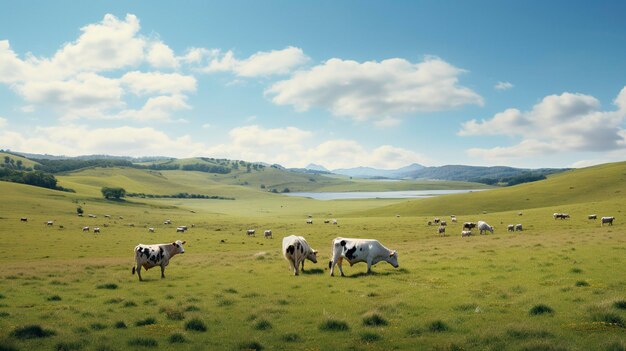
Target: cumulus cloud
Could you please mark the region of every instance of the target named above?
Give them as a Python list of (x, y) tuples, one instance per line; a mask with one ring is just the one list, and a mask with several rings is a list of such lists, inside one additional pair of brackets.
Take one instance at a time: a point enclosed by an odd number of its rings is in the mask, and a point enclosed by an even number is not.
[(0, 128), (5, 127), (7, 124), (7, 119), (2, 117), (0, 117)]
[(504, 82), (500, 81), (496, 83), (497, 84), (493, 87), (497, 90), (503, 91), (504, 90), (508, 90), (514, 87), (514, 85), (513, 84), (509, 82)]
[(292, 47), (288, 47), (281, 50), (273, 50), (269, 52), (258, 52), (246, 59), (241, 60), (234, 58), (234, 53), (230, 50), (223, 54), (219, 53), (213, 53), (216, 55), (204, 69), (204, 72), (210, 73), (215, 72), (231, 72), (242, 77), (251, 77), (266, 76), (290, 73), (293, 69), (306, 63), (309, 59), (300, 48)]
[(298, 111), (306, 111), (314, 107), (326, 109), (337, 116), (346, 116), (358, 121), (377, 120), (419, 112), (447, 110), (469, 104), (483, 105), (482, 97), (470, 89), (458, 84), (458, 78), (464, 71), (438, 58), (430, 57), (420, 63), (412, 63), (404, 59), (397, 58), (380, 61), (359, 62), (334, 58), (310, 69), (296, 72), (288, 79), (277, 82), (268, 88), (265, 93), (276, 105), (291, 105)]
[(468, 155), (490, 160), (498, 160), (533, 156), (566, 151), (582, 151), (603, 152), (626, 148), (626, 130), (622, 127), (626, 116), (626, 87), (624, 87), (613, 102), (618, 108), (613, 111), (602, 111), (598, 100), (590, 95), (568, 93), (546, 96), (529, 111), (522, 112), (516, 109), (509, 109), (495, 115), (490, 119), (478, 121), (474, 119), (464, 123), (458, 134), (464, 136), (504, 135), (523, 139), (518, 144), (510, 146), (501, 146), (489, 149), (475, 148), (467, 150)]
[(153, 67), (160, 68), (174, 68), (178, 67), (179, 63), (172, 49), (164, 43), (160, 42), (153, 42), (150, 46), (147, 56), (147, 60)]
[(158, 96), (149, 98), (148, 100), (142, 108), (138, 110), (125, 110), (119, 113), (113, 118), (130, 119), (144, 121), (172, 121), (171, 116), (175, 111), (188, 110), (192, 108), (186, 101), (186, 96), (182, 95), (173, 95), (171, 96)]
[(137, 95), (158, 94), (179, 94), (185, 92), (192, 92), (196, 91), (197, 80), (192, 76), (183, 75), (176, 73), (144, 72), (135, 71), (124, 74), (121, 78), (122, 83), (126, 85), (131, 92)]

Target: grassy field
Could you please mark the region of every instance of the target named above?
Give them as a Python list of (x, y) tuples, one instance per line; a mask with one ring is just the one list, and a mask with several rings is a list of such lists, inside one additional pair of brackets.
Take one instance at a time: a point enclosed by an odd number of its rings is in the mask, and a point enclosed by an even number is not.
[[(95, 169), (59, 176), (61, 186), (73, 188), (78, 192), (67, 193), (0, 181), (0, 236), (3, 242), (0, 258), (0, 350), (239, 350), (254, 349), (279, 350), (626, 350), (626, 276), (622, 272), (626, 262), (626, 229), (622, 214), (626, 189), (626, 162), (577, 170), (553, 176), (544, 181), (508, 188), (421, 200), (319, 201), (281, 196), (215, 180), (212, 175), (198, 172)], [(347, 277), (328, 277), (330, 242), (335, 236), (375, 238), (399, 253), (400, 269), (379, 262), (372, 275), (365, 275), (365, 265), (344, 266)], [(167, 243), (177, 239), (186, 240), (186, 254), (173, 257), (162, 281), (157, 268), (143, 273), (144, 283), (131, 274), (133, 247), (139, 243)], [(281, 237), (292, 234), (304, 235), (312, 247), (320, 251), (318, 264), (307, 262), (305, 274), (294, 278), (280, 252)], [(119, 202), (101, 200), (100, 186), (124, 186), (128, 191), (161, 194), (181, 192), (234, 196), (237, 200), (141, 199)], [(495, 226), (495, 234), (460, 238), (460, 224), (449, 224), (445, 238), (425, 223), (435, 216), (447, 219), (455, 213), (459, 222), (485, 220)], [(601, 227), (599, 222), (585, 219), (592, 213), (617, 217), (614, 225)], [(272, 229), (275, 238), (246, 237), (245, 230)], [(524, 232), (506, 233), (506, 224), (523, 223)], [(101, 226), (102, 234), (82, 233), (82, 226)], [(553, 220), (552, 212), (570, 212), (571, 220)], [(98, 218), (75, 216), (78, 204)], [(175, 233), (175, 225), (196, 225), (185, 234)], [(322, 224), (326, 218), (338, 218), (339, 225)], [(307, 214), (313, 216), (314, 225), (306, 225)], [(56, 221), (53, 227), (43, 225), (48, 220)], [(174, 225), (161, 224), (168, 217)], [(155, 227), (156, 233), (148, 233), (147, 227)]]

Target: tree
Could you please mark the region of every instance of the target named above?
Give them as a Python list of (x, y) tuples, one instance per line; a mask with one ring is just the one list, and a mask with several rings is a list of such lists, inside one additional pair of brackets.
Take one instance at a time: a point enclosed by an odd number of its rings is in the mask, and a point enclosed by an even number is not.
[(83, 214), (84, 212), (84, 211), (81, 206), (78, 206), (76, 210), (77, 214)]
[(16, 165), (17, 165), (17, 169), (20, 170), (23, 168), (23, 161), (21, 160), (17, 160)]
[(118, 200), (122, 198), (126, 195), (126, 193), (125, 189), (117, 187), (118, 188), (102, 187), (101, 191), (103, 195), (106, 199), (114, 199)]
[(5, 156), (4, 158), (4, 162), (5, 164), (9, 164), (9, 163), (11, 159), (9, 156)]

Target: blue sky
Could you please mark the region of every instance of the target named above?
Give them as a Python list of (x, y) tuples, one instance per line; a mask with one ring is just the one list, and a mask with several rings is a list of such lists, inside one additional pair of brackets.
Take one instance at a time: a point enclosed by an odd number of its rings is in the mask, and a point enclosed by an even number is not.
[(357, 166), (396, 168), (415, 162), (427, 165), (459, 164), (531, 167), (576, 167), (626, 159), (626, 4), (622, 1), (585, 2), (581, 1), (394, 1), (283, 1), (87, 2), (65, 1), (0, 2), (0, 148), (26, 152), (74, 155), (101, 153), (134, 156), (155, 155), (224, 157), (301, 167), (314, 162), (330, 169)]

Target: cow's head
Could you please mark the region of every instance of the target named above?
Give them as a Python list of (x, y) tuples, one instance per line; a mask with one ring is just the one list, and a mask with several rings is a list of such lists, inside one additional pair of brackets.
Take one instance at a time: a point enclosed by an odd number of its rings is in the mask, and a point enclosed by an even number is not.
[(172, 243), (175, 249), (175, 253), (178, 253), (183, 254), (185, 251), (183, 245), (184, 244), (186, 244), (186, 241), (177, 240), (177, 241)]
[(389, 252), (389, 256), (387, 260), (387, 262), (391, 264), (394, 268), (398, 268), (399, 267), (398, 260), (398, 252), (395, 250), (393, 250)]
[(314, 263), (317, 263), (317, 255), (318, 251), (316, 250), (312, 250), (308, 253), (307, 258), (308, 259)]

